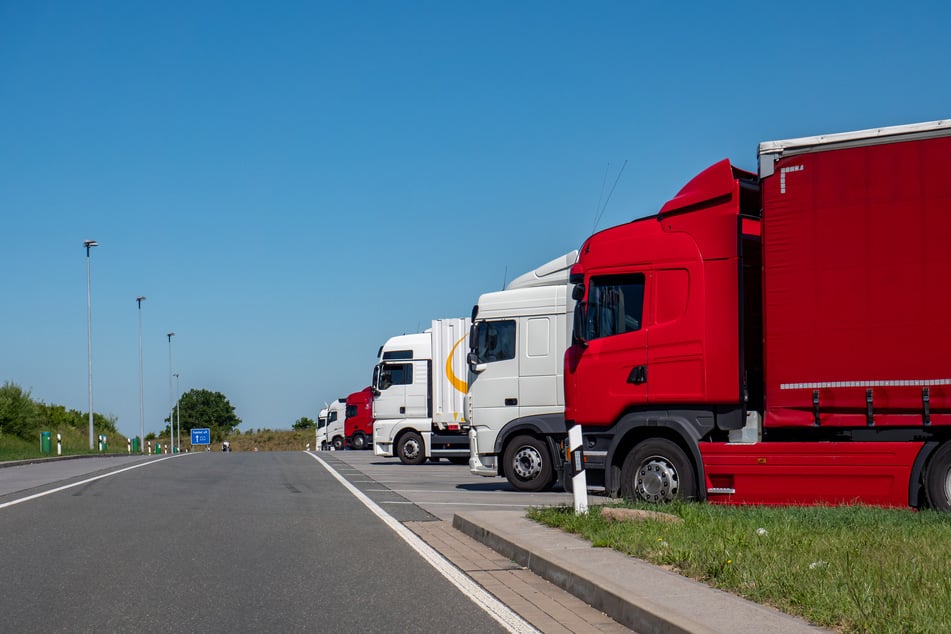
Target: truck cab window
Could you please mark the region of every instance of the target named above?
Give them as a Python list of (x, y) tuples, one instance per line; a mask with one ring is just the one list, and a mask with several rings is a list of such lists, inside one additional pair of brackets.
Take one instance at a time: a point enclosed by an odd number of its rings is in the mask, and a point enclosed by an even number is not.
[(584, 339), (589, 340), (640, 330), (642, 325), (645, 278), (643, 274), (632, 274), (592, 278), (589, 288), (584, 321)]
[(407, 385), (413, 383), (412, 372), (412, 363), (387, 363), (382, 365), (379, 375), (379, 382), (378, 389), (385, 390), (394, 385)]
[(485, 363), (511, 359), (515, 358), (515, 350), (516, 328), (514, 320), (503, 320), (501, 321), (488, 321), (478, 322), (474, 330), (475, 337), (470, 339), (472, 349), (476, 354), (479, 361)]

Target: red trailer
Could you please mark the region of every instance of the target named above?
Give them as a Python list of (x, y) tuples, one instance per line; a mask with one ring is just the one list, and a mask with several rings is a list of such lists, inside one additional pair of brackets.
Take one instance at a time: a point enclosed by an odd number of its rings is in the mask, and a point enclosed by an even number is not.
[(346, 446), (352, 449), (359, 450), (372, 449), (373, 423), (372, 409), (373, 391), (372, 387), (367, 387), (360, 391), (352, 393), (346, 398), (346, 404), (344, 430)]
[(860, 503), (951, 509), (951, 296), (942, 287), (951, 274), (951, 121), (934, 122), (760, 144), (758, 175), (720, 161), (694, 178), (655, 215), (597, 233), (585, 242), (571, 276), (577, 300), (574, 341), (565, 356), (566, 421), (582, 425), (588, 481), (630, 498), (659, 501), (681, 497), (727, 503), (784, 504)]

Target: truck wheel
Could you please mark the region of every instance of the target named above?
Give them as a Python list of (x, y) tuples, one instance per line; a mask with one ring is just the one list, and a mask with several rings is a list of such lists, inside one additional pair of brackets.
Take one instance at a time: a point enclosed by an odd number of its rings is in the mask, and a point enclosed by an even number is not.
[(541, 440), (531, 436), (523, 435), (515, 438), (508, 444), (503, 454), (503, 473), (511, 485), (519, 491), (536, 492), (547, 490), (551, 487), (554, 481), (554, 471), (552, 461), (546, 444)]
[(946, 442), (937, 449), (930, 459), (924, 476), (927, 499), (930, 507), (942, 511), (951, 511), (951, 442)]
[(339, 451), (344, 449), (344, 440), (341, 436), (337, 436), (332, 440), (332, 445), (335, 450)]
[(365, 449), (367, 444), (365, 436), (359, 432), (352, 437), (351, 442), (351, 448), (355, 450), (361, 450)]
[(425, 460), (425, 449), (422, 437), (418, 432), (410, 431), (401, 436), (398, 442), (397, 453), (402, 463), (409, 465), (421, 465)]
[(622, 467), (620, 489), (622, 497), (632, 500), (661, 503), (679, 499), (691, 500), (696, 498), (696, 477), (691, 463), (684, 451), (675, 443), (666, 439), (657, 438), (644, 441), (635, 446), (625, 459)]

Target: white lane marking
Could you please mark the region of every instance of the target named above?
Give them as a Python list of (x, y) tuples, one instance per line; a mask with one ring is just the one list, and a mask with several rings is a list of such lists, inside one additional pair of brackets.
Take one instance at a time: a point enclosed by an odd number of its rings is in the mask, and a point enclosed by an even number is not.
[(429, 545), (399, 522), (348, 481), (319, 456), (305, 452), (317, 461), (336, 479), (415, 550), (422, 557), (465, 595), (510, 632), (530, 634), (540, 632), (531, 625), (464, 574)]
[[(517, 508), (523, 509), (527, 507), (522, 504), (501, 504), (479, 503), (438, 502), (420, 502), (419, 504), (423, 506), (433, 506), (437, 505), (458, 506), (469, 506), (498, 507)], [(417, 504), (417, 503), (409, 501), (383, 501), (382, 504)]]
[(127, 471), (156, 463), (173, 458), (189, 454), (179, 454), (176, 456), (169, 456), (135, 465), (73, 483), (18, 499), (0, 504), (1, 509), (48, 495), (72, 488)]

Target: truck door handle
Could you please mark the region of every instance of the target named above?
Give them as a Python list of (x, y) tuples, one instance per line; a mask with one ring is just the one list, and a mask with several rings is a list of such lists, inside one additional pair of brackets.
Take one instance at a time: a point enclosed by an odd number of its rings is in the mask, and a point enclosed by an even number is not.
[(405, 406), (401, 406), (399, 409), (399, 413), (401, 414), (405, 414)]
[(506, 406), (513, 406), (517, 405), (517, 399), (515, 398), (505, 398), (504, 402)]
[(647, 379), (647, 367), (643, 365), (633, 367), (627, 379), (627, 382), (636, 385), (646, 383)]

